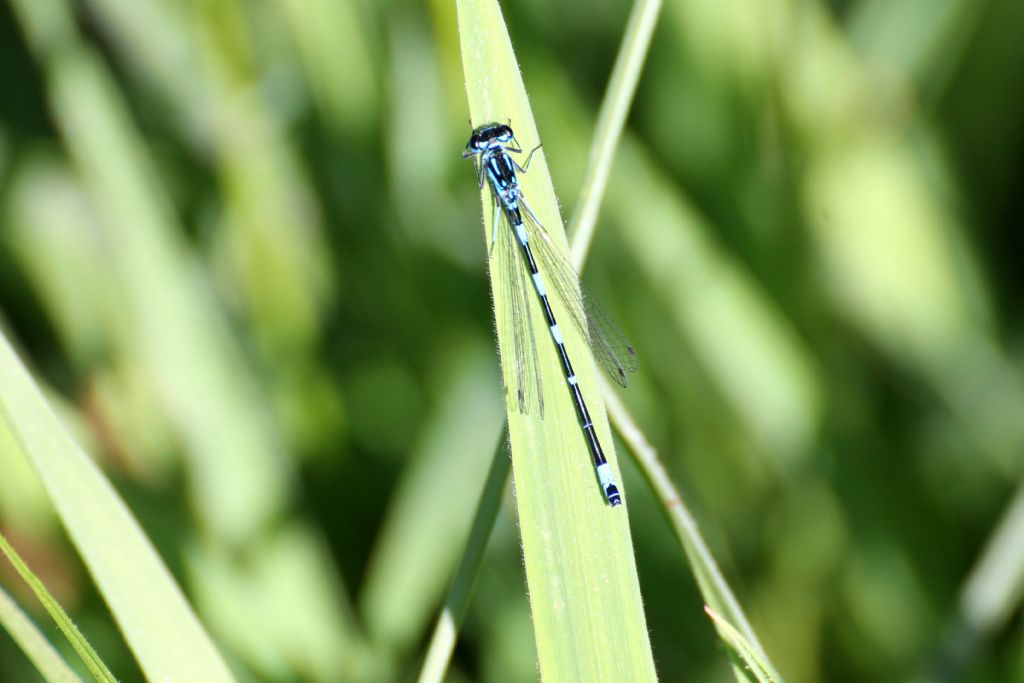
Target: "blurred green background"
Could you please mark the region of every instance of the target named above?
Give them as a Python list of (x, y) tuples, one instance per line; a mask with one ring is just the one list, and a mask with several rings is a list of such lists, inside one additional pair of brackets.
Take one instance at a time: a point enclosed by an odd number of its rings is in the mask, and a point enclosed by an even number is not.
[[(75, 433), (124, 495), (243, 681), (410, 681), (462, 545), (504, 416), (477, 191), (461, 150), (469, 133), (454, 4), (341, 0), (7, 0), (0, 9), (0, 322)], [(1024, 435), (1021, 181), (1024, 176), (1024, 2), (1011, 0), (666, 0), (609, 190), (585, 278), (638, 348), (642, 366), (624, 397), (687, 499), (769, 654), (788, 681), (1024, 681), (1024, 634), (1018, 610), (1023, 532), (1011, 523), (990, 543), (1019, 482)], [(627, 2), (528, 0), (503, 6), (565, 213), (575, 206), (594, 120), (630, 7)], [(729, 681), (732, 676), (680, 551), (650, 493), (620, 447), (640, 577), (659, 676), (666, 681)], [(0, 525), (124, 682), (142, 677), (17, 448), (0, 431)], [(531, 681), (538, 675), (511, 493), (492, 538), (449, 681)], [(37, 680), (21, 652), (0, 636), (0, 681)], [(49, 620), (5, 564), (0, 579), (47, 629)]]

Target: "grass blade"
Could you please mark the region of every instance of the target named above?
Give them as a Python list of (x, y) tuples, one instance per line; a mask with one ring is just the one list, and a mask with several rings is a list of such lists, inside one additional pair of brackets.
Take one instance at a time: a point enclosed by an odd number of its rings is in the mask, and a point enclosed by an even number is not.
[(418, 678), (418, 683), (440, 683), (444, 678), (457, 637), (459, 627), (465, 614), (476, 576), (483, 558), (484, 552), (498, 513), (504, 488), (508, 478), (510, 463), (506, 450), (508, 430), (506, 425), (499, 440), (476, 511), (468, 540), (443, 608), (434, 629), (423, 666)]
[(8, 559), (22, 578), (32, 590), (80, 657), (96, 681), (103, 683), (116, 683), (116, 679), (67, 614), (41, 581), (35, 575), (3, 535), (0, 533), (0, 550)]
[[(286, 537), (259, 545), (277, 525), (295, 482), (274, 422), (269, 416), (229, 325), (209, 296), (208, 285), (179, 224), (147, 140), (136, 127), (131, 110), (102, 56), (80, 35), (65, 1), (14, 2), (35, 56), (44, 67), (49, 103), (69, 154), (96, 209), (110, 267), (123, 298), (130, 333), (118, 338), (119, 349), (145, 369), (159, 404), (185, 449), (190, 498), (200, 516), (204, 539), (226, 546), (253, 562), (259, 551), (268, 549), (270, 558), (292, 541)], [(287, 610), (269, 620), (250, 615), (246, 623), (273, 623), (274, 644), (261, 643), (262, 649), (297, 652), (298, 667), (315, 662), (317, 667), (334, 666), (355, 649), (353, 635), (336, 610), (324, 609), (314, 615)], [(163, 653), (150, 652), (159, 664), (195, 671), (181, 679), (209, 681), (231, 676), (208, 641), (181, 658), (164, 646)], [(342, 598), (326, 562), (327, 554), (312, 549), (307, 557), (321, 567), (312, 571), (305, 560), (288, 565), (294, 572), (319, 571), (318, 580), (301, 582), (304, 598), (323, 606), (341, 604)], [(131, 594), (146, 584), (107, 586), (95, 565), (90, 567), (140, 659), (144, 658), (133, 638), (148, 639), (146, 619), (132, 623), (143, 632), (132, 634), (116, 603), (123, 601), (129, 608), (147, 603)], [(266, 598), (277, 590), (240, 561), (233, 564), (237, 583), (250, 579), (267, 594), (231, 606), (232, 615), (275, 602)], [(189, 611), (193, 624), (179, 623), (196, 640), (208, 638)], [(298, 638), (316, 619), (320, 638)], [(223, 603), (200, 606), (211, 616)], [(322, 634), (329, 630), (336, 635), (326, 648)], [(201, 556), (208, 546), (195, 544), (193, 554)], [(312, 646), (320, 649), (313, 658), (304, 655)], [(191, 577), (198, 586), (207, 576), (201, 574)], [(295, 619), (294, 628), (285, 627), (284, 619)]]
[(588, 251), (595, 231), (599, 209), (611, 173), (614, 155), (620, 139), (661, 8), (661, 0), (638, 0), (634, 5), (604, 99), (602, 103), (585, 176), (577, 205), (569, 224), (569, 233), (572, 237), (571, 254), (573, 264), (580, 268)]
[(66, 432), (4, 336), (0, 334), (0, 415), (41, 479), (63, 523), (115, 617), (147, 677), (152, 681), (225, 683), (235, 680), (184, 598), (183, 594), (133, 516), (99, 469)]
[[(4, 590), (0, 587), (0, 624), (8, 633), (48, 683), (81, 683), (79, 676), (75, 674), (57, 651), (30, 619)], [(6, 546), (6, 541), (0, 537), (0, 542)]]
[(220, 539), (239, 544), (279, 512), (286, 498), (290, 472), (275, 444), (278, 436), (269, 428), (228, 330), (204, 290), (160, 180), (152, 158), (109, 69), (77, 33), (65, 3), (52, 0), (37, 3), (20, 0), (15, 5), (39, 61), (46, 67), (48, 100), (72, 160), (99, 212), (101, 230), (108, 244), (112, 271), (123, 289), (132, 332), (126, 343), (152, 374), (160, 401), (184, 440), (192, 472), (189, 481), (198, 510)]
[[(538, 339), (542, 377), (547, 390), (544, 420), (509, 411), (509, 428), (521, 534), (541, 676), (548, 680), (655, 680), (655, 674), (633, 556), (626, 507), (617, 511), (608, 507), (601, 495), (568, 393), (561, 393), (564, 380), (549, 341)], [(540, 142), (499, 7), (493, 0), (460, 0), (457, 5), (463, 61), (472, 121), (476, 124), (510, 118), (521, 143), (529, 147)], [(566, 249), (561, 220), (543, 153), (539, 152), (522, 184), (531, 204), (560, 249)], [(612, 442), (591, 362), (578, 351), (587, 347), (574, 330), (565, 340), (571, 353), (576, 350), (579, 378), (603, 443), (611, 451)], [(498, 262), (492, 259), (492, 288), (500, 350), (504, 359), (510, 356), (513, 332), (500, 281), (495, 276)], [(513, 369), (503, 362), (507, 387), (511, 385)], [(490, 221), (490, 199), (484, 195), (485, 221)], [(539, 319), (539, 305), (532, 296), (529, 301)], [(615, 466), (614, 452), (609, 452), (609, 461)], [(485, 223), (488, 236), (494, 226)]]
[(1024, 544), (1020, 543), (1024, 535), (1024, 487), (1020, 487), (995, 527), (975, 564), (960, 590), (957, 611), (937, 651), (931, 654), (925, 670), (914, 679), (914, 683), (944, 683), (962, 678), (967, 667), (989, 640), (1005, 628), (1013, 615), (1019, 608), (1024, 590)]
[(771, 673), (769, 665), (765, 662), (757, 648), (753, 647), (739, 631), (709, 607), (705, 606), (705, 611), (712, 620), (721, 638), (729, 649), (732, 656), (742, 662), (742, 674), (746, 680), (753, 680), (759, 683), (781, 683), (779, 678)]
[[(662, 505), (675, 535), (686, 555), (703, 597), (708, 603), (707, 612), (718, 622), (719, 618), (712, 608), (724, 614), (748, 648), (755, 653), (764, 670), (770, 672), (773, 680), (780, 683), (782, 679), (772, 666), (738, 601), (726, 581), (697, 527), (696, 521), (683, 502), (679, 492), (669, 478), (657, 454), (607, 381), (602, 381), (602, 388), (609, 416)], [(719, 628), (719, 634), (725, 637)]]
[(360, 598), (360, 611), (368, 634), (376, 649), (394, 658), (422, 638), (451, 580), (452, 572), (465, 557), (460, 558), (469, 537), (473, 510), (478, 501), (479, 489), (487, 477), (488, 460), (480, 455), (491, 450), (504, 422), (504, 408), (495, 389), (494, 352), (475, 341), (471, 343), (453, 341), (451, 348), (438, 358), (444, 397), (428, 418), (423, 432), (409, 458), (409, 466), (391, 497), (372, 552)]

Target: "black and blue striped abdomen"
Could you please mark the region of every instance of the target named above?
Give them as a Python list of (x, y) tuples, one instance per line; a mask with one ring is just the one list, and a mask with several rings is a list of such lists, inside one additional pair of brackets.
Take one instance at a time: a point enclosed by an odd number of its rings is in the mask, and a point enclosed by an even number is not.
[(621, 497), (613, 476), (611, 468), (604, 454), (565, 345), (563, 335), (550, 304), (543, 277), (539, 271), (518, 208), (507, 211), (512, 227), (516, 232), (516, 236), (524, 252), (530, 275), (539, 298), (566, 377), (585, 439), (597, 470), (599, 481), (611, 506), (621, 505)]

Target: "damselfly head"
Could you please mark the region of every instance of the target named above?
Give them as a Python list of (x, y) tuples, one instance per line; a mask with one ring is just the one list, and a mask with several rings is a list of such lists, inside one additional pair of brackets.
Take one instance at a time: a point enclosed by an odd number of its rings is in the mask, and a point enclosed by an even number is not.
[(514, 137), (514, 133), (509, 125), (498, 123), (490, 123), (479, 127), (474, 130), (468, 143), (466, 149), (467, 152), (478, 153), (486, 149), (495, 142), (505, 144), (511, 141)]

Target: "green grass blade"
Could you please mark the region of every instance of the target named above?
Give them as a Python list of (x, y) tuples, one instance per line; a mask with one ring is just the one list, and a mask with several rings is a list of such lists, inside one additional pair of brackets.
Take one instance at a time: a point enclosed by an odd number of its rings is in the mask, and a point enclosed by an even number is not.
[[(718, 231), (656, 160), (655, 156), (636, 136), (623, 132), (602, 212), (617, 224), (625, 257), (635, 260), (637, 269), (649, 283), (649, 295), (665, 300), (665, 320), (673, 323), (721, 396), (740, 420), (742, 431), (785, 466), (807, 457), (820, 422), (824, 389), (814, 358), (770, 294), (740, 259), (735, 258), (716, 236)], [(570, 79), (552, 69), (544, 75), (556, 95), (557, 106), (545, 108), (546, 115), (560, 123), (559, 147), (581, 155), (585, 144), (580, 128), (585, 128), (588, 115)], [(566, 164), (551, 162), (558, 172), (567, 173)]]
[[(101, 56), (79, 34), (66, 2), (61, 0), (21, 1), (13, 3), (36, 56), (44, 68), (46, 93), (63, 140), (97, 212), (109, 266), (124, 300), (127, 334), (115, 337), (120, 351), (140, 365), (187, 456), (189, 496), (198, 513), (205, 539), (229, 547), (254, 565), (264, 549), (273, 557), (291, 541), (286, 537), (257, 546), (279, 522), (294, 480), (274, 421), (270, 418), (225, 318), (209, 297), (208, 284), (179, 224), (151, 149), (135, 124), (130, 107)], [(240, 561), (232, 568), (237, 584), (252, 577), (250, 585), (266, 591), (255, 599), (231, 605), (232, 617), (251, 610), (247, 623), (273, 623), (269, 632), (279, 636), (272, 644), (261, 643), (262, 650), (295, 653), (296, 668), (335, 666), (354, 649), (353, 628), (337, 616), (343, 597), (330, 571), (326, 552), (310, 551), (306, 559), (288, 565), (294, 572), (319, 571), (318, 580), (301, 582), (304, 599), (325, 608), (313, 614), (285, 610), (270, 619), (261, 619), (260, 606), (279, 604), (269, 599), (278, 589)], [(222, 663), (208, 673), (185, 679), (209, 681), (229, 673)], [(202, 564), (205, 544), (195, 544), (192, 558)], [(215, 653), (211, 644), (195, 650), (200, 660)], [(305, 629), (318, 629), (319, 638), (300, 638)], [(224, 604), (199, 604), (209, 614)], [(324, 648), (325, 631), (338, 636)], [(111, 593), (104, 594), (121, 621)], [(191, 577), (197, 586), (208, 576), (200, 574)], [(316, 656), (305, 656), (315, 646)], [(195, 637), (207, 637), (198, 628)], [(295, 621), (290, 629), (284, 619)], [(226, 640), (236, 634), (220, 634)]]
[(608, 213), (620, 222), (623, 245), (651, 285), (651, 292), (665, 301), (666, 322), (670, 321), (691, 347), (694, 355), (739, 419), (742, 427), (782, 466), (791, 466), (808, 456), (821, 420), (824, 385), (812, 354), (785, 315), (754, 275), (716, 239), (713, 227), (669, 179), (646, 148), (625, 135), (607, 201)]
[(488, 459), (480, 455), (491, 451), (504, 423), (504, 408), (494, 387), (497, 376), (493, 366), (493, 349), (485, 349), (484, 344), (454, 341), (438, 359), (444, 397), (430, 414), (402, 478), (393, 493), (372, 552), (360, 598), (360, 608), (367, 632), (376, 650), (393, 655), (406, 652), (422, 635), (443, 596), (464, 548), (481, 485), (487, 476)]
[[(108, 240), (112, 269), (125, 292), (134, 335), (127, 342), (152, 375), (161, 403), (184, 440), (191, 470), (190, 491), (200, 514), (220, 539), (238, 544), (259, 531), (283, 506), (290, 480), (288, 464), (275, 447), (278, 438), (262, 408), (223, 319), (205, 295), (193, 261), (166, 198), (143, 138), (139, 135), (107, 69), (93, 52), (81, 47), (52, 64), (52, 106), (77, 169), (100, 212), (104, 237)], [(77, 136), (74, 130), (91, 130), (90, 136)]]
[(45, 492), (30, 465), (25, 460), (20, 449), (6, 425), (0, 420), (0, 506), (0, 519), (9, 533), (13, 530), (29, 535), (44, 535), (53, 525), (53, 511)]
[[(656, 678), (641, 601), (628, 524), (628, 502), (622, 509), (610, 509), (602, 496), (592, 466), (557, 359), (547, 338), (537, 337), (541, 374), (546, 390), (544, 420), (509, 409), (509, 429), (521, 535), (541, 677), (547, 680), (652, 680)], [(540, 142), (499, 7), (491, 0), (460, 0), (457, 4), (462, 55), (472, 123), (511, 120), (520, 142), (528, 149)], [(537, 214), (560, 249), (566, 250), (562, 224), (543, 152), (539, 152), (522, 184)], [(592, 362), (582, 351), (587, 347), (576, 332), (565, 325), (567, 347), (576, 360), (577, 372), (599, 433), (613, 467), (616, 461)], [(490, 264), (499, 346), (503, 358), (510, 357), (513, 332), (495, 257)], [(490, 198), (484, 193), (485, 233), (491, 234)], [(515, 386), (510, 365), (503, 363), (506, 386)], [(531, 296), (534, 320), (542, 320), (538, 302)], [(555, 301), (556, 315), (564, 313)], [(467, 167), (467, 183), (473, 175)]]
[(956, 612), (943, 640), (935, 652), (931, 653), (923, 671), (914, 679), (915, 683), (936, 683), (962, 676), (964, 670), (990, 639), (1004, 630), (1019, 607), (1024, 593), (1024, 544), (1020, 543), (1024, 535), (1024, 487), (1019, 487), (991, 534), (974, 566), (961, 587)]
[[(310, 88), (319, 108), (335, 131), (353, 135), (369, 129), (379, 106), (379, 93), (377, 89), (383, 78), (374, 70), (381, 68), (375, 61), (369, 37), (375, 35), (377, 29), (369, 20), (369, 6), (356, 2), (335, 2), (331, 0), (278, 0), (299, 51)], [(339, 65), (344, 65), (345, 77), (339, 79), (337, 71)]]
[(1024, 488), (1020, 488), (1011, 501), (992, 533), (974, 568), (968, 576), (962, 589), (960, 600), (960, 615), (964, 623), (976, 636), (985, 637), (997, 632), (1005, 626), (1019, 606), (1024, 592), (1024, 543), (1020, 543), (1024, 535)]
[(576, 208), (570, 221), (569, 233), (572, 237), (571, 254), (573, 263), (580, 269), (590, 246), (596, 229), (598, 213), (611, 173), (614, 157), (636, 89), (661, 8), (661, 0), (638, 0), (634, 5), (601, 108), (592, 144), (586, 173)]
[(480, 497), (468, 540), (442, 611), (435, 626), (424, 663), (418, 678), (418, 683), (440, 683), (446, 673), (458, 634), (458, 630), (464, 616), (485, 549), (496, 519), (509, 473), (510, 463), (506, 452), (507, 426), (503, 430)]
[(187, 603), (181, 591), (133, 516), (99, 469), (67, 433), (5, 337), (0, 334), (0, 415), (41, 479), (61, 519), (148, 678), (153, 681), (225, 683), (235, 680)]
[(753, 647), (739, 631), (709, 607), (705, 606), (705, 611), (712, 620), (721, 638), (729, 649), (731, 655), (742, 663), (742, 674), (745, 680), (751, 680), (760, 683), (781, 683), (781, 681), (771, 673), (770, 668), (761, 656), (757, 648)]
[(782, 680), (770, 662), (740, 605), (705, 542), (692, 515), (665, 470), (656, 451), (651, 445), (609, 383), (602, 378), (602, 387), (608, 413), (617, 431), (630, 450), (636, 462), (659, 500), (675, 535), (686, 555), (703, 597), (708, 604), (707, 612), (718, 620), (716, 611), (724, 614), (748, 648), (756, 654), (763, 667), (778, 683)]
[(125, 296), (132, 334), (125, 342), (151, 373), (160, 400), (184, 440), (191, 470), (189, 481), (197, 509), (220, 539), (238, 543), (255, 533), (278, 514), (287, 496), (289, 469), (274, 445), (279, 437), (270, 428), (225, 323), (207, 297), (155, 167), (154, 162), (109, 69), (76, 31), (65, 2), (50, 0), (38, 3), (21, 0), (13, 4), (47, 77), (49, 103), (69, 153), (97, 209), (112, 268)]
[(212, 140), (217, 173), (223, 193), (223, 225), (219, 238), (229, 276), (237, 283), (237, 294), (244, 307), (261, 354), (276, 372), (292, 372), (299, 358), (311, 355), (319, 336), (323, 306), (334, 289), (320, 217), (323, 211), (305, 165), (285, 135), (281, 123), (259, 95), (259, 79), (264, 76), (247, 41), (256, 40), (241, 31), (248, 19), (242, 4), (228, 0), (194, 2), (196, 42), (202, 57), (202, 76), (214, 132)]
[(329, 565), (328, 552), (318, 531), (310, 525), (298, 520), (288, 520), (259, 542), (247, 545), (244, 563), (224, 548), (202, 548), (193, 543), (186, 556), (192, 598), (208, 629), (217, 636), (222, 647), (246, 664), (247, 670), (259, 680), (348, 681), (383, 680), (372, 676), (374, 664), (369, 659), (361, 641), (353, 637), (356, 621), (348, 603), (339, 597), (344, 593), (323, 568)]
[(116, 683), (116, 679), (64, 610), (39, 579), (35, 575), (3, 535), (0, 533), (0, 550), (8, 559), (22, 578), (28, 585), (51, 616), (58, 627), (66, 637), (96, 681), (110, 683)]
[[(634, 6), (601, 109), (600, 120), (591, 151), (587, 174), (581, 192), (581, 199), (574, 214), (569, 231), (572, 236), (570, 252), (577, 269), (582, 270), (596, 226), (598, 210), (605, 191), (614, 155), (636, 87), (661, 5), (661, 0), (642, 0)], [(499, 448), (493, 457), (490, 471), (474, 519), (471, 535), (430, 641), (419, 679), (420, 683), (441, 682), (447, 669), (487, 540), (494, 523), (510, 464), (505, 453), (508, 432), (506, 422)]]
[[(18, 606), (8, 593), (0, 587), (0, 624), (7, 632), (48, 683), (81, 683), (79, 676), (73, 671), (31, 620)], [(6, 546), (6, 541), (0, 535), (0, 543)]]

